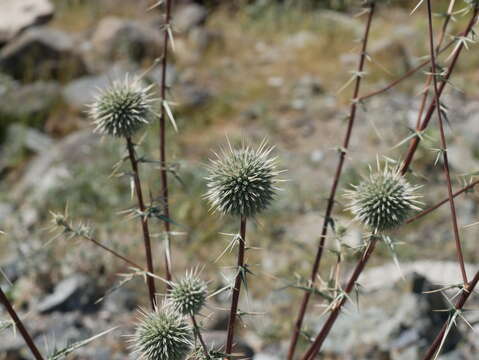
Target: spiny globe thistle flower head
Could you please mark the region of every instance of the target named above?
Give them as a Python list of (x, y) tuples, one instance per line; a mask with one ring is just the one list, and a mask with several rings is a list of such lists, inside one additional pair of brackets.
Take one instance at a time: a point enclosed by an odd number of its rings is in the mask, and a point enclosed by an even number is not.
[(155, 311), (149, 313), (141, 312), (140, 321), (136, 328), (135, 334), (131, 336), (132, 347), (134, 348), (135, 352), (139, 354), (139, 359), (152, 360), (185, 360), (192, 347), (192, 331), (182, 315), (171, 306), (167, 304), (163, 304), (163, 306)]
[(219, 211), (224, 214), (239, 216), (252, 217), (264, 210), (269, 206), (277, 190), (275, 177), (281, 172), (276, 171), (276, 157), (269, 157), (273, 147), (268, 147), (264, 140), (256, 150), (244, 145), (239, 149), (233, 149), (229, 143), (229, 149), (223, 149), (211, 162), (209, 168), (209, 175), (206, 179), (208, 190), (205, 196), (211, 204), (212, 209)]
[(184, 315), (197, 315), (206, 301), (207, 293), (207, 284), (198, 275), (196, 270), (187, 272), (185, 276), (177, 282), (171, 282), (171, 289), (168, 295), (168, 298), (173, 307), (178, 311)]
[(392, 168), (385, 164), (382, 170), (378, 161), (377, 171), (374, 172), (370, 169), (369, 177), (364, 179), (359, 185), (353, 186), (353, 190), (346, 191), (346, 195), (350, 200), (350, 205), (348, 209), (355, 215), (355, 218), (372, 230), (375, 233), (387, 231), (397, 227), (403, 224), (413, 210), (421, 210), (418, 206), (421, 203), (417, 200), (420, 196), (416, 195), (416, 191), (421, 186), (412, 186), (400, 173), (397, 167)]
[(96, 126), (95, 131), (104, 135), (108, 135), (120, 137), (131, 137), (146, 124), (148, 123), (152, 113), (152, 104), (154, 100), (151, 91), (152, 85), (146, 87), (142, 86), (139, 78), (131, 81), (127, 77), (122, 81), (116, 81), (108, 88), (100, 92), (93, 103), (89, 107), (89, 114)]

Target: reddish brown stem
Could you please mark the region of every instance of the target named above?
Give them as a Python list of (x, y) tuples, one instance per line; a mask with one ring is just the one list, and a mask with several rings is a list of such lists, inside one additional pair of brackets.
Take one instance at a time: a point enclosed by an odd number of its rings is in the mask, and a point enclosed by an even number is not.
[[(311, 352), (315, 354), (319, 351), (322, 343), (326, 337), (339, 314), (338, 312), (336, 315), (332, 315), (325, 326), (322, 330), (322, 335), (320, 334), (319, 338), (317, 338), (319, 345), (316, 345), (310, 348)], [(456, 64), (461, 51), (462, 51), (462, 43), (454, 53), (453, 59), (446, 75), (445, 80), (441, 85), (441, 87), (438, 91), (440, 95), (446, 84)], [(409, 150), (405, 161), (403, 164), (401, 171), (403, 175), (407, 170), (412, 159), (415, 149), (413, 151)], [(431, 117), (435, 107), (435, 102), (429, 108), (424, 121), (421, 126), (421, 130), (425, 129)], [(464, 31), (464, 36), (467, 36), (471, 30), (476, 18), (477, 14), (477, 7), (476, 7), (472, 18), (465, 32)], [(359, 268), (355, 268), (361, 273), (363, 267)], [(309, 298), (310, 295), (309, 292), (304, 296)], [(418, 141), (418, 138), (414, 138), (413, 141)], [(358, 265), (361, 265), (362, 260)], [(308, 357), (308, 360), (312, 359)], [(303, 302), (303, 304), (308, 302)], [(304, 317), (304, 312), (302, 314)], [(321, 240), (324, 242), (324, 239)]]
[[(397, 79), (393, 81), (381, 89), (375, 90), (360, 97), (358, 101), (362, 101), (375, 96), (383, 93), (393, 88), (400, 83), (413, 75), (421, 69), (430, 63), (430, 59), (428, 59), (418, 65), (414, 68), (410, 70), (403, 75)], [(451, 15), (452, 14), (448, 13), (443, 26), (440, 37), (440, 40), (436, 49), (437, 55), (442, 53), (452, 46), (455, 42), (455, 40), (451, 41), (441, 48), (441, 46), (445, 37), (447, 27), (450, 21)], [(456, 37), (465, 36), (466, 32), (461, 32)], [(428, 77), (428, 78), (430, 82), (430, 77)]]
[(241, 288), (241, 284), (244, 276), (246, 275), (244, 271), (245, 240), (246, 238), (246, 217), (242, 216), (241, 218), (240, 231), (240, 237), (238, 243), (237, 271), (234, 287), (232, 291), (232, 299), (229, 318), (228, 324), (226, 345), (225, 350), (227, 355), (231, 354), (233, 345), (234, 337), (235, 322), (237, 317), (239, 297)]
[(21, 334), (25, 342), (36, 360), (43, 360), (43, 358), (35, 344), (31, 336), (18, 316), (16, 312), (5, 294), (0, 287), (0, 302), (2, 303), (9, 314), (15, 325)]
[[(443, 80), (440, 85), (437, 93), (439, 99), (457, 63), (459, 57), (465, 45), (461, 42), (455, 51), (450, 65), (449, 66)], [(404, 175), (408, 170), (418, 146), (421, 139), (417, 136), (410, 141), (408, 150), (404, 161), (401, 168), (401, 173)], [(420, 126), (419, 130), (422, 131), (426, 129), (433, 114), (436, 108), (436, 101), (434, 100), (430, 105), (426, 114)], [(466, 29), (462, 35), (463, 36), (468, 37), (473, 27), (476, 22), (479, 8), (478, 3), (475, 3), (474, 9), (472, 17), (468, 24)]]
[(170, 231), (170, 222), (169, 201), (168, 184), (167, 169), (166, 154), (165, 119), (166, 115), (165, 112), (166, 90), (167, 86), (166, 82), (167, 70), (168, 46), (169, 34), (171, 23), (171, 12), (172, 0), (166, 0), (166, 11), (165, 28), (163, 42), (163, 53), (162, 62), (161, 83), (160, 87), (162, 104), (159, 121), (159, 143), (160, 161), (161, 195), (163, 203), (164, 213), (164, 227), (166, 235), (166, 244), (164, 256), (166, 277), (169, 282), (172, 278), (171, 264)]
[[(464, 306), (470, 295), (471, 295), (479, 280), (479, 270), (475, 275), (472, 280), (467, 287), (463, 288), (460, 297), (457, 301), (455, 305), (455, 311), (460, 311)], [(431, 360), (438, 350), (442, 342), (443, 338), (446, 334), (446, 331), (448, 326), (448, 322), (445, 322), (443, 326), (423, 358), (423, 360)]]
[[(371, 92), (364, 95), (359, 98), (359, 102), (375, 96), (383, 93), (393, 88), (400, 83), (410, 77), (430, 63), (430, 60), (426, 60), (407, 72), (403, 75), (382, 88)], [(453, 43), (454, 45), (454, 41), (455, 40), (451, 41), (438, 52), (441, 53), (448, 49)]]
[[(146, 206), (145, 208), (139, 173), (138, 163), (135, 152), (134, 146), (130, 137), (126, 137), (128, 153), (133, 173), (132, 175), (139, 208), (143, 235), (145, 252), (147, 264), (147, 269), (149, 273), (154, 274), (154, 269), (152, 255), (150, 235), (147, 216), (145, 214)], [(149, 292), (150, 303), (153, 310), (156, 308), (155, 289), (155, 285), (153, 277), (149, 276), (147, 278), (147, 284)]]
[[(449, 201), (449, 197), (448, 197), (431, 207), (423, 211), (412, 217), (405, 222), (405, 224), (409, 224), (419, 219), (435, 210)], [(456, 197), (465, 192), (473, 188), (479, 183), (478, 179), (460, 190), (455, 192), (452, 197)]]
[[(310, 280), (312, 285), (315, 283), (321, 260), (328, 229), (335, 200), (336, 193), (345, 160), (346, 151), (348, 148), (356, 115), (357, 103), (362, 77), (358, 75), (356, 79), (355, 84), (347, 129), (341, 150), (339, 155), (339, 159), (328, 201), (322, 227), (322, 231), (317, 252), (313, 265)], [(288, 360), (293, 359), (304, 317), (310, 299), (311, 293), (305, 291), (295, 324), (288, 353)], [(363, 73), (364, 65), (367, 53), (367, 47), (371, 25), (375, 10), (375, 1), (369, 2), (369, 11), (362, 43), (362, 48), (359, 57), (359, 62), (357, 70), (359, 74)]]
[[(420, 126), (422, 117), (427, 101), (429, 94), (429, 89), (432, 79), (432, 74), (428, 75), (426, 81), (421, 101), (420, 107), (417, 118), (416, 125), (416, 130), (419, 131)], [(446, 32), (448, 24), (450, 23), (452, 8), (451, 8), (446, 15), (445, 21), (444, 21), (440, 35), (438, 44), (436, 47), (436, 56), (440, 55), (441, 50), (440, 50), (445, 37)], [(454, 43), (452, 40), (449, 44), (450, 45)], [(431, 61), (429, 58), (429, 62)]]
[[(442, 112), (438, 109), (437, 113), (443, 157), (444, 166), (443, 166), (447, 184), (449, 202), (455, 242), (458, 261), (464, 284), (464, 286), (467, 286), (467, 278), (461, 244), (457, 221), (457, 217), (454, 200), (450, 175), (447, 151), (447, 143), (443, 125)], [(440, 104), (439, 99), (438, 87), (436, 75), (436, 69), (435, 54), (434, 39), (432, 23), (432, 16), (431, 1), (427, 0), (427, 9), (428, 19), (429, 37), (430, 51), (433, 85), (435, 100), (435, 104)]]
[[(320, 350), (323, 343), (330, 331), (340, 313), (342, 307), (348, 298), (344, 294), (339, 303), (334, 307), (325, 323), (324, 324), (320, 332), (303, 357), (302, 360), (312, 360)], [(376, 244), (378, 240), (378, 236), (372, 236), (368, 244), (354, 270), (344, 290), (346, 295), (350, 293), (353, 289), (359, 276), (362, 272), (374, 250)]]

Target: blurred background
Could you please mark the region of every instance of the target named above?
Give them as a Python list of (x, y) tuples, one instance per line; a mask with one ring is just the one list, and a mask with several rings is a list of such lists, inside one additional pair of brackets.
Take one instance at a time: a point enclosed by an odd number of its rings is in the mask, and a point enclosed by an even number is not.
[[(248, 358), (267, 360), (283, 359), (303, 291), (297, 287), (308, 278), (337, 161), (337, 151), (342, 142), (353, 88), (350, 81), (357, 66), (365, 20), (359, 0), (301, 0), (201, 1), (175, 0), (173, 8), (174, 50), (168, 58), (167, 77), (168, 91), (179, 132), (168, 124), (167, 156), (175, 175), (170, 175), (170, 203), (175, 234), (172, 241), (174, 272), (180, 275), (193, 266), (201, 266), (212, 290), (222, 288), (231, 275), (235, 257), (229, 253), (215, 261), (231, 239), (221, 233), (237, 233), (237, 222), (211, 214), (204, 199), (206, 162), (228, 137), (235, 143), (244, 139), (256, 146), (264, 137), (274, 146), (286, 181), (273, 207), (250, 224), (247, 236), (253, 248), (247, 256), (252, 273), (241, 306), (243, 312), (239, 343)], [(129, 268), (86, 241), (62, 238), (52, 226), (50, 212), (63, 213), (67, 207), (71, 222), (91, 226), (97, 240), (142, 264), (141, 233), (137, 219), (126, 221), (122, 211), (134, 206), (127, 177), (111, 176), (114, 165), (126, 155), (123, 141), (96, 136), (86, 111), (96, 92), (118, 78), (141, 75), (157, 89), (161, 78), (162, 32), (164, 8), (149, 9), (155, 1), (137, 0), (0, 0), (0, 231), (0, 283), (24, 318), (39, 347), (47, 354), (117, 325), (118, 329), (72, 354), (69, 359), (121, 359), (130, 358), (124, 336), (133, 332), (136, 308), (148, 303), (142, 278), (134, 278), (113, 291)], [(448, 206), (394, 233), (395, 252), (382, 243), (360, 281), (356, 300), (340, 318), (324, 348), (323, 359), (418, 360), (449, 313), (433, 311), (451, 307), (440, 293), (424, 296), (423, 291), (460, 282), (460, 273), (456, 263)], [(415, 127), (427, 67), (392, 89), (360, 104), (337, 200), (334, 221), (320, 275), (326, 285), (340, 249), (342, 257), (341, 276), (345, 278), (358, 255), (354, 250), (361, 242), (361, 229), (344, 209), (344, 191), (383, 156), (399, 161), (407, 149), (406, 139)], [(423, 6), (410, 16), (416, 1), (380, 1), (372, 25), (361, 95), (381, 88), (419, 64), (428, 53), (426, 12)], [(461, 188), (477, 170), (479, 154), (479, 86), (478, 48), (469, 42), (442, 98), (448, 113), (448, 150), (455, 191)], [(425, 208), (447, 197), (441, 162), (435, 164), (440, 139), (434, 116), (413, 162), (411, 182), (423, 186)], [(460, 196), (456, 202), (465, 256), (470, 274), (477, 269), (477, 227), (467, 225), (477, 222), (477, 195), (471, 192)], [(477, 359), (478, 337), (462, 323), (448, 337), (441, 360)], [(224, 341), (229, 300), (225, 293), (211, 301), (201, 320), (210, 342), (220, 344)], [(30, 359), (21, 337), (8, 328), (7, 315), (0, 308), (0, 360)], [(158, 123), (154, 123), (136, 139), (141, 157), (158, 159)], [(317, 296), (311, 304), (300, 349), (307, 347), (307, 336), (316, 334), (323, 320), (324, 300)], [(148, 195), (159, 193), (159, 168), (142, 164), (142, 179)], [(471, 15), (458, 13), (448, 27), (446, 42), (464, 29)], [(449, 1), (433, 1), (435, 30), (439, 34)], [(159, 234), (154, 244), (158, 274), (163, 274)], [(466, 312), (469, 322), (479, 330), (479, 317), (475, 311)], [(150, 222), (155, 235), (162, 230), (162, 222)], [(439, 58), (439, 64), (445, 64), (452, 47)], [(457, 0), (454, 10), (465, 8), (467, 1)]]

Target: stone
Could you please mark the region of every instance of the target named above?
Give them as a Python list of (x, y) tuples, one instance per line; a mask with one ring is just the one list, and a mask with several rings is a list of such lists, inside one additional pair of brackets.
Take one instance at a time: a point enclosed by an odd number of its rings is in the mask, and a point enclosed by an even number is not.
[[(40, 315), (32, 313), (25, 317), (24, 321), (27, 328), (39, 350), (43, 354), (48, 355), (48, 359), (59, 358), (52, 355), (57, 351), (59, 352), (75, 343), (83, 341), (105, 330), (109, 329), (108, 325), (97, 319), (94, 329), (85, 325), (85, 321), (86, 317), (82, 313), (75, 311), (76, 312), (64, 313), (55, 312), (47, 315)], [(17, 331), (7, 329), (2, 331), (0, 346), (0, 354), (7, 355), (4, 359), (15, 360), (31, 359), (31, 355), (22, 338)], [(74, 351), (73, 355), (68, 356), (74, 359), (82, 359), (101, 360), (106, 359), (119, 360), (119, 357), (111, 354), (112, 350), (108, 348), (101, 342), (100, 338), (86, 346), (80, 347)]]
[(57, 29), (42, 27), (27, 30), (0, 50), (0, 70), (5, 72), (22, 81), (30, 81), (40, 79), (59, 79), (63, 80), (73, 78), (86, 73), (87, 71), (85, 64), (81, 56), (77, 53), (74, 39), (67, 33)]
[(52, 145), (53, 141), (50, 136), (34, 128), (28, 127), (20, 123), (14, 123), (8, 127), (5, 140), (2, 146), (0, 156), (0, 172), (10, 167), (13, 167), (24, 160), (27, 155), (31, 153), (39, 153)]
[[(359, 282), (363, 284), (367, 284), (367, 291), (374, 291), (391, 287), (401, 280), (403, 276), (407, 277), (414, 273), (423, 274), (431, 284), (456, 284), (461, 282), (461, 276), (457, 269), (457, 262), (453, 261), (435, 261), (423, 260), (406, 263), (401, 263), (401, 274), (394, 263), (387, 263), (383, 265), (367, 269), (360, 275)], [(466, 269), (467, 273), (472, 274), (478, 270), (478, 267), (471, 264), (466, 264)]]
[(138, 63), (146, 59), (153, 59), (159, 57), (162, 52), (161, 32), (140, 22), (113, 17), (106, 17), (100, 21), (91, 39), (92, 51), (104, 59), (110, 61), (112, 60), (125, 59)]
[[(125, 65), (127, 64), (118, 63), (110, 67), (110, 69), (99, 75), (89, 75), (73, 80), (64, 87), (62, 92), (65, 102), (73, 109), (85, 112), (89, 104), (93, 102), (96, 96), (101, 90), (106, 88), (116, 81), (123, 81), (127, 76), (131, 79), (143, 75), (136, 67)], [(159, 86), (161, 84), (162, 68), (160, 64), (144, 75), (144, 78), (147, 83), (154, 83)], [(176, 72), (175, 67), (171, 64), (167, 64), (166, 83), (169, 88), (176, 79)]]
[(103, 74), (97, 75), (89, 75), (73, 80), (64, 87), (62, 92), (66, 103), (72, 108), (77, 110), (84, 111), (87, 109), (87, 105), (91, 104), (100, 90), (107, 88), (112, 82), (124, 80), (127, 75), (131, 78), (135, 76), (135, 69), (118, 64), (116, 64)]
[(45, 122), (54, 106), (61, 101), (60, 92), (60, 88), (58, 84), (54, 82), (37, 82), (35, 83), (9, 89), (0, 98), (0, 118), (2, 118), (2, 125), (7, 124), (19, 123), (25, 125), (40, 128)]
[[(384, 356), (389, 359), (398, 359), (419, 360), (442, 326), (449, 316), (448, 312), (441, 312), (435, 311), (449, 308), (449, 304), (440, 292), (423, 293), (438, 288), (426, 279), (422, 274), (414, 273), (409, 273), (404, 280), (391, 281), (391, 287), (383, 287), (374, 292), (360, 293), (359, 298), (359, 305), (348, 303), (343, 311), (325, 342), (323, 348), (323, 355), (346, 356), (351, 356), (355, 359), (380, 359)], [(463, 336), (455, 327), (449, 334), (443, 348), (444, 353), (454, 350), (458, 346)], [(313, 324), (314, 333), (318, 332), (321, 326), (316, 319)], [(369, 284), (360, 280), (359, 284)]]
[(0, 19), (0, 46), (12, 39), (22, 31), (30, 27), (47, 23), (53, 16), (54, 12), (54, 7), (49, 0), (2, 0), (1, 4)]
[(173, 22), (175, 29), (181, 33), (186, 33), (198, 26), (204, 24), (207, 18), (208, 10), (204, 7), (198, 4), (192, 4), (186, 5), (179, 8), (175, 13), (173, 17)]
[(11, 194), (13, 200), (24, 203), (33, 202), (41, 205), (49, 191), (57, 186), (64, 176), (69, 176), (67, 164), (71, 164), (85, 159), (91, 156), (92, 147), (99, 143), (100, 137), (99, 135), (92, 133), (91, 129), (85, 129), (71, 134), (36, 156), (29, 164), (22, 177), (14, 188)]
[(103, 309), (113, 314), (119, 313), (130, 312), (134, 311), (137, 307), (138, 303), (138, 296), (136, 292), (128, 288), (122, 287), (115, 290), (111, 293), (106, 295), (106, 296), (102, 302), (103, 304)]
[(83, 275), (76, 274), (62, 280), (56, 284), (53, 293), (48, 295), (41, 300), (37, 306), (38, 311), (41, 313), (50, 313), (56, 311), (62, 312), (77, 311), (89, 311), (96, 307), (94, 303), (97, 300), (94, 296), (94, 288), (92, 285), (92, 280)]

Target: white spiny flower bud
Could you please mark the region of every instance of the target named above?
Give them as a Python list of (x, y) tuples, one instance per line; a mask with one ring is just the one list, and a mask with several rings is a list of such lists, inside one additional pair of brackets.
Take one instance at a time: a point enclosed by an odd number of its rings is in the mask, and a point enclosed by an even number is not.
[(412, 186), (400, 173), (398, 168), (390, 168), (386, 163), (383, 169), (381, 169), (378, 161), (378, 168), (376, 172), (370, 171), (369, 177), (364, 179), (359, 185), (353, 186), (353, 190), (346, 191), (346, 195), (350, 200), (350, 205), (348, 209), (355, 215), (355, 218), (365, 225), (373, 232), (383, 232), (397, 227), (403, 224), (413, 210), (421, 210), (418, 206), (420, 202), (416, 200), (421, 196), (416, 195), (416, 190), (421, 186)]
[(95, 131), (104, 135), (108, 135), (120, 137), (131, 137), (142, 127), (149, 122), (152, 112), (152, 103), (154, 100), (151, 93), (152, 86), (143, 87), (139, 79), (131, 81), (127, 77), (122, 81), (116, 81), (108, 88), (100, 92), (93, 103), (89, 107), (89, 114), (96, 126)]
[(207, 189), (206, 198), (210, 201), (212, 208), (228, 215), (252, 217), (264, 210), (269, 206), (277, 189), (275, 185), (275, 178), (279, 173), (276, 169), (276, 158), (270, 156), (273, 147), (268, 147), (264, 141), (258, 149), (254, 150), (247, 146), (235, 150), (230, 145), (228, 150), (222, 149), (221, 153), (216, 155), (216, 159), (210, 161)]
[(140, 321), (136, 328), (135, 334), (131, 336), (132, 347), (142, 360), (185, 360), (192, 347), (192, 330), (182, 315), (169, 304), (163, 304), (161, 308), (149, 313), (141, 312)]

